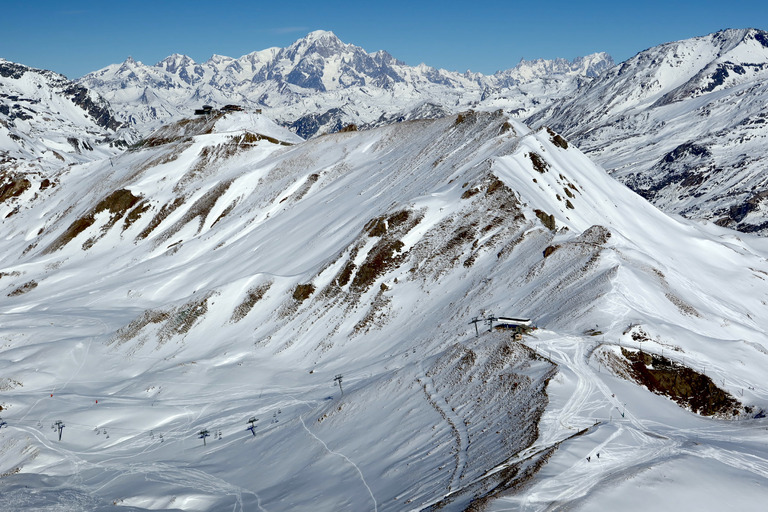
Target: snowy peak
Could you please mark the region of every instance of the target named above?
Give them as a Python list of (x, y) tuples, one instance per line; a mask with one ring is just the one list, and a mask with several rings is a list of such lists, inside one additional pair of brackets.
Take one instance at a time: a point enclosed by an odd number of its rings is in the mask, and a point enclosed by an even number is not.
[(764, 172), (766, 160), (762, 149), (768, 130), (765, 120), (765, 99), (768, 95), (768, 33), (754, 29), (730, 29), (700, 37), (668, 43), (646, 50), (600, 75), (573, 97), (563, 99), (527, 119), (533, 125), (545, 124), (564, 134), (628, 185), (663, 209), (697, 218), (703, 218), (744, 231), (768, 233), (768, 198), (759, 192), (768, 185)]
[[(607, 54), (596, 54), (569, 62), (564, 60), (521, 63), (516, 69), (489, 76), (471, 72), (461, 73), (436, 69), (428, 65), (408, 66), (382, 49), (370, 54), (360, 47), (342, 42), (332, 31), (314, 31), (285, 48), (274, 48), (253, 52), (238, 58), (214, 56), (204, 63), (196, 63), (182, 55), (173, 55), (154, 66), (145, 66), (132, 61), (98, 70), (83, 77), (81, 81), (127, 111), (129, 120), (137, 126), (156, 128), (161, 121), (183, 117), (202, 102), (218, 106), (237, 104), (249, 109), (262, 109), (281, 124), (292, 126), (301, 137), (337, 130), (347, 125), (374, 126), (391, 120), (414, 119), (427, 103), (437, 106), (436, 111), (457, 113), (468, 108), (476, 108), (485, 101), (487, 110), (505, 108), (522, 113), (548, 105), (555, 97), (567, 94), (578, 86), (580, 80), (588, 80), (612, 64)], [(147, 87), (151, 88), (162, 108), (151, 108), (136, 101), (144, 95)]]
[[(727, 89), (768, 75), (768, 45), (763, 44), (768, 40), (768, 33), (753, 29), (737, 30), (731, 29), (706, 36), (697, 40), (674, 43), (674, 58), (681, 59), (670, 63), (691, 71), (686, 82), (665, 95), (659, 100), (661, 104), (699, 96), (715, 91)], [(689, 48), (694, 48), (697, 53), (690, 52)]]
[(390, 66), (397, 63), (386, 52), (368, 53), (360, 47), (344, 43), (331, 32), (325, 31), (316, 31), (278, 52), (272, 64), (268, 65), (270, 72), (266, 77), (270, 79), (278, 79), (302, 88), (323, 92), (355, 86), (373, 85), (386, 88), (394, 81), (402, 81), (402, 77)]
[(752, 50), (759, 49), (764, 52), (768, 47), (768, 32), (762, 30), (751, 28), (746, 29), (728, 29), (711, 34), (705, 37), (711, 38), (714, 45), (719, 46), (721, 55), (726, 55), (739, 49), (743, 50), (747, 50), (747, 54)]
[(134, 73), (134, 70), (138, 68), (139, 69), (144, 65), (139, 61), (134, 60), (132, 56), (128, 56), (125, 61), (117, 66), (117, 73)]
[(571, 63), (571, 70), (577, 74), (589, 77), (597, 77), (615, 65), (613, 58), (608, 54), (604, 52), (599, 52), (587, 56), (575, 58)]
[(311, 31), (308, 35), (298, 41), (316, 42), (319, 41), (331, 42), (333, 44), (339, 43), (343, 44), (338, 38), (332, 31), (322, 30), (314, 30), (316, 31)]
[(193, 65), (196, 63), (191, 58), (185, 55), (173, 54), (159, 62), (155, 66), (163, 69), (169, 73), (176, 73), (181, 68)]
[(530, 61), (522, 60), (512, 69), (505, 73), (517, 75), (518, 79), (528, 80), (556, 75), (575, 75), (587, 77), (595, 77), (614, 66), (613, 59), (606, 52), (601, 52), (582, 57), (578, 57), (570, 61), (560, 58), (552, 60), (541, 59), (537, 59)]
[[(646, 91), (643, 95), (636, 95), (637, 100), (657, 100), (663, 97), (662, 103), (693, 97), (762, 76), (768, 68), (768, 48), (761, 43), (768, 34), (754, 29), (737, 30), (730, 29), (705, 36), (666, 44), (644, 51), (603, 76), (602, 81), (609, 81), (624, 77), (626, 82), (631, 82), (639, 79)], [(630, 108), (638, 104), (628, 101), (623, 108)]]
[(731, 29), (696, 38), (668, 43), (644, 51), (603, 73), (596, 79), (576, 98), (563, 98), (554, 108), (554, 112), (540, 112), (529, 118), (533, 123), (544, 117), (557, 117), (577, 114), (569, 110), (568, 104), (588, 102), (592, 105), (585, 118), (583, 112), (578, 114), (580, 124), (594, 123), (607, 116), (616, 116), (633, 110), (662, 105), (698, 96), (764, 77), (768, 72), (768, 48), (764, 43), (768, 38), (768, 33), (753, 29)]
[(348, 46), (339, 39), (333, 32), (329, 31), (318, 30), (309, 33), (307, 36), (298, 40), (288, 47), (288, 54), (298, 54), (305, 55), (311, 53), (316, 53), (324, 57), (328, 57), (332, 54), (341, 52)]
[(118, 143), (115, 132), (121, 125), (104, 99), (92, 91), (54, 72), (36, 69), (2, 59), (0, 63), (0, 161), (3, 168), (15, 168), (18, 163), (25, 161), (36, 161), (39, 165), (48, 170), (67, 164), (101, 158), (115, 149), (96, 149), (101, 146)]

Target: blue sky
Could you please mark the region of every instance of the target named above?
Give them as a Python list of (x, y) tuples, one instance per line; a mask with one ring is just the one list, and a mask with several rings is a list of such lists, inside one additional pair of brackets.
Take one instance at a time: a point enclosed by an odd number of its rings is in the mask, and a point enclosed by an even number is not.
[(315, 29), (332, 30), (343, 42), (355, 44), (370, 52), (383, 49), (410, 65), (425, 64), (451, 70), (489, 73), (513, 67), (520, 59), (573, 57), (606, 50), (618, 63), (647, 48), (670, 41), (703, 35), (725, 28), (768, 28), (768, 0), (602, 1), (484, 1), (476, 2), (418, 1), (354, 2), (329, 0), (268, 2), (235, 0), (206, 1), (154, 0), (87, 0), (0, 0), (0, 57), (34, 67), (51, 69), (73, 78), (131, 57), (151, 65), (173, 53), (182, 53), (202, 62), (215, 53), (235, 57), (273, 46), (284, 47)]

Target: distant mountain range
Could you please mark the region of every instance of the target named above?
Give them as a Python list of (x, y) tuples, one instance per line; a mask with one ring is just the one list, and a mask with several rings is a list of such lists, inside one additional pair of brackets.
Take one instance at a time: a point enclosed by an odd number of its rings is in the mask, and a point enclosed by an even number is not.
[(522, 61), (514, 68), (488, 76), (477, 73), (459, 73), (425, 66), (407, 66), (383, 50), (370, 54), (361, 48), (341, 41), (331, 32), (315, 31), (286, 48), (272, 48), (252, 53), (236, 59), (217, 55), (203, 63), (197, 63), (187, 56), (175, 54), (150, 67), (130, 58), (121, 64), (112, 65), (84, 76), (79, 83), (98, 92), (120, 111), (128, 124), (153, 126), (189, 113), (204, 103), (219, 107), (233, 102), (249, 109), (260, 108), (269, 116), (305, 138), (321, 133), (336, 131), (347, 124), (370, 126), (416, 118), (434, 118), (473, 107), (514, 109), (520, 113), (530, 113), (578, 89), (584, 82), (611, 67), (614, 61), (604, 52), (568, 61), (563, 59)]

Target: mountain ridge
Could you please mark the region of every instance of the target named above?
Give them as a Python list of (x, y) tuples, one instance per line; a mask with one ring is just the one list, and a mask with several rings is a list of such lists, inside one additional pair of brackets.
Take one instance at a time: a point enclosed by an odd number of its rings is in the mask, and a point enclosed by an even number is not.
[(665, 210), (691, 217), (707, 219), (741, 231), (768, 233), (768, 205), (762, 192), (768, 185), (764, 172), (768, 164), (761, 149), (767, 137), (765, 102), (768, 92), (764, 84), (768, 73), (768, 33), (755, 29), (731, 29), (700, 37), (664, 44), (642, 52), (587, 84), (576, 97), (563, 99), (527, 119), (534, 126), (545, 124), (562, 133), (608, 169), (611, 174)]
[(43, 166), (55, 166), (103, 158), (107, 154), (115, 154), (114, 144), (121, 145), (117, 131), (121, 125), (107, 102), (95, 93), (61, 75), (50, 71), (37, 69), (0, 59), (0, 147), (3, 163), (0, 169), (10, 169), (36, 161)]
[[(38, 506), (120, 503), (138, 510), (325, 509), (465, 509), (476, 500), (524, 499), (541, 510), (551, 504), (550, 479), (579, 475), (561, 501), (578, 500), (582, 492), (606, 485), (581, 459), (594, 442), (615, 470), (627, 470), (689, 452), (689, 438), (725, 460), (760, 457), (766, 440), (747, 426), (768, 401), (760, 373), (767, 359), (764, 275), (768, 275), (765, 240), (706, 224), (671, 218), (614, 180), (562, 137), (545, 129), (532, 130), (504, 112), (465, 112), (455, 116), (399, 123), (365, 131), (336, 133), (303, 141), (260, 114), (234, 112), (183, 120), (165, 127), (121, 155), (59, 175), (54, 185), (1, 204), (17, 212), (0, 226), (6, 249), (0, 255), (0, 296), (3, 384), (3, 432), (12, 447), (0, 455), (0, 501), (11, 510), (30, 492), (54, 484), (57, 494), (34, 493)], [(711, 422), (600, 369), (602, 358), (619, 344), (662, 352), (691, 366), (707, 365), (709, 374), (734, 395), (748, 384), (734, 407), (713, 435)], [(488, 316), (532, 317), (539, 329), (516, 341), (508, 331), (485, 327)], [(242, 471), (255, 458), (271, 467), (269, 472)], [(744, 437), (744, 444), (720, 444), (723, 432)], [(623, 398), (629, 403), (627, 420), (613, 412)], [(724, 344), (742, 363), (723, 358)], [(55, 421), (68, 427), (58, 441)], [(710, 466), (698, 457), (689, 467)], [(729, 287), (719, 277), (727, 267)]]
[[(382, 116), (412, 118), (410, 111), (421, 108), (426, 103), (436, 103), (454, 113), (472, 106), (483, 97), (503, 95), (517, 97), (521, 109), (531, 109), (535, 103), (515, 90), (522, 88), (537, 89), (537, 102), (542, 102), (559, 90), (573, 88), (578, 76), (592, 77), (614, 63), (605, 52), (577, 59), (522, 61), (514, 68), (488, 76), (477, 73), (460, 73), (437, 69), (421, 64), (411, 68), (382, 50), (370, 54), (355, 45), (343, 43), (330, 31), (316, 31), (284, 48), (271, 48), (250, 53), (238, 58), (215, 56), (199, 64), (188, 57), (175, 54), (152, 66), (147, 66), (130, 59), (83, 76), (79, 82), (98, 92), (129, 113), (128, 121), (138, 126), (156, 126), (159, 121), (180, 118), (201, 102), (217, 106), (233, 102), (248, 108), (260, 108), (282, 124), (290, 125), (304, 138), (328, 131), (335, 131), (348, 124), (374, 126)], [(150, 90), (156, 101), (136, 110), (136, 99)], [(311, 116), (316, 119), (325, 116), (330, 120), (319, 126), (305, 121)], [(538, 84), (545, 79), (550, 83), (546, 86)]]

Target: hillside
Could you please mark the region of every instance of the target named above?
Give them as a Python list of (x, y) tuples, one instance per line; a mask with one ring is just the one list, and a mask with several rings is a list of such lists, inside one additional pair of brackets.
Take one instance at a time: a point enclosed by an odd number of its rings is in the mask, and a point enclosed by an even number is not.
[[(758, 484), (746, 494), (751, 501), (766, 500), (768, 446), (762, 433), (768, 390), (762, 379), (767, 361), (768, 247), (765, 240), (704, 223), (672, 219), (618, 183), (562, 137), (546, 129), (532, 130), (504, 113), (467, 113), (303, 140), (261, 115), (238, 112), (173, 122), (111, 160), (73, 166), (33, 196), (5, 199), (0, 215), (15, 211), (0, 227), (5, 250), (0, 255), (0, 404), (5, 425), (0, 432), (0, 503), (4, 509), (103, 510), (118, 504), (128, 510), (410, 510), (525, 507), (536, 510), (612, 502), (615, 477), (643, 479), (651, 467), (677, 474), (719, 472), (719, 486), (737, 485), (745, 475)], [(634, 383), (620, 361), (619, 344), (663, 356), (700, 373), (736, 400), (711, 418)], [(539, 328), (518, 343), (508, 331), (470, 322), (491, 316), (529, 316)], [(660, 485), (669, 500), (688, 498), (690, 489)], [(672, 365), (656, 358), (650, 368), (667, 369)]]
[(115, 134), (120, 125), (108, 104), (96, 94), (56, 73), (37, 69), (0, 59), (0, 166), (0, 171), (31, 166), (48, 168), (101, 159), (117, 152), (114, 143), (123, 144)]
[(573, 97), (565, 98), (527, 119), (534, 126), (545, 124), (562, 133), (614, 176), (664, 210), (691, 218), (706, 219), (743, 232), (768, 233), (768, 206), (765, 147), (768, 130), (766, 106), (768, 67), (768, 33), (754, 29), (731, 29), (696, 38), (664, 44), (644, 51), (602, 74)]

